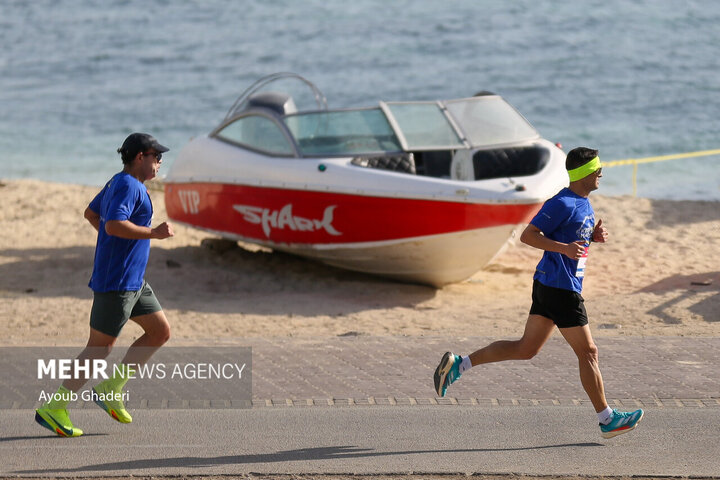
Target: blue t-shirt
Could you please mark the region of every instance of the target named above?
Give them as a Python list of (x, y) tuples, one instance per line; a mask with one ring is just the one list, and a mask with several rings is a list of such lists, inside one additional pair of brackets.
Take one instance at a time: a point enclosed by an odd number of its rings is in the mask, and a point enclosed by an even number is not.
[(111, 179), (89, 205), (90, 209), (100, 215), (100, 221), (92, 276), (89, 285), (94, 292), (125, 291), (139, 291), (143, 285), (145, 271), (149, 255), (150, 239), (132, 240), (106, 234), (105, 223), (111, 220), (128, 220), (136, 225), (150, 227), (153, 213), (152, 203), (146, 188), (139, 180), (124, 172), (120, 172)]
[(545, 251), (541, 260), (537, 266), (534, 278), (544, 285), (551, 287), (581, 292), (588, 249), (594, 231), (595, 221), (594, 211), (588, 199), (578, 195), (568, 188), (564, 188), (552, 198), (547, 200), (537, 215), (529, 222), (538, 228), (547, 238), (564, 243), (570, 243), (578, 241), (585, 241), (585, 255), (579, 260), (571, 259), (561, 253)]

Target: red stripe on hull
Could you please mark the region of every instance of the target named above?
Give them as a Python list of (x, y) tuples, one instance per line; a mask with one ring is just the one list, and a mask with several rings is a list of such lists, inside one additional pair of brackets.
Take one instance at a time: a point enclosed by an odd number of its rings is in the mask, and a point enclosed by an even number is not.
[(168, 217), (198, 227), (232, 234), (262, 242), (286, 244), (336, 244), (387, 241), (499, 226), (527, 223), (538, 210), (541, 204), (483, 204), (366, 196), (325, 192), (206, 183), (166, 184), (165, 199)]

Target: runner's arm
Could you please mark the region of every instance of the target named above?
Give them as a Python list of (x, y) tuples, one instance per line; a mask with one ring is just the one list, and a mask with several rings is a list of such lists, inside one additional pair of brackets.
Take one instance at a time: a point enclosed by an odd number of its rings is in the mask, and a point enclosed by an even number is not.
[(84, 218), (88, 220), (89, 223), (94, 227), (96, 231), (99, 231), (100, 215), (89, 207), (87, 207), (84, 213)]
[(128, 220), (111, 220), (106, 222), (105, 226), (105, 230), (108, 234), (122, 238), (129, 239), (163, 239), (174, 236), (174, 232), (171, 224), (164, 222), (154, 228), (139, 226)]
[(568, 244), (556, 241), (548, 238), (544, 236), (539, 228), (530, 223), (525, 229), (521, 235), (520, 240), (524, 243), (532, 247), (547, 251), (560, 253), (572, 259), (577, 260), (584, 254), (585, 250), (583, 241), (579, 241)]

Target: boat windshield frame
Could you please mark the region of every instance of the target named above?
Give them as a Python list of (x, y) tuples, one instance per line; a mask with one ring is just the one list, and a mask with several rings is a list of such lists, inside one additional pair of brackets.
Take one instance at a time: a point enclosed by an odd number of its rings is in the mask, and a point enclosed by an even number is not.
[(235, 101), (228, 111), (223, 121), (226, 122), (236, 118), (241, 113), (245, 111), (247, 106), (247, 102), (252, 95), (266, 88), (273, 83), (287, 79), (295, 81), (301, 85), (305, 85), (311, 92), (319, 109), (324, 110), (328, 109), (326, 98), (316, 85), (300, 75), (290, 72), (278, 72), (261, 78), (254, 83), (243, 92)]

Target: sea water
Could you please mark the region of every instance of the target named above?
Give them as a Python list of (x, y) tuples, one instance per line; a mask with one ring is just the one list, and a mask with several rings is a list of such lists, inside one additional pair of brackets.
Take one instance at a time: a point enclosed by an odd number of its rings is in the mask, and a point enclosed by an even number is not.
[[(419, 0), (283, 0), (247, 1), (195, 0), (2, 0), (0, 12), (0, 179), (29, 177), (53, 181), (99, 185), (122, 167), (116, 149), (132, 131), (150, 132), (172, 150), (165, 155), (164, 170), (190, 137), (207, 133), (219, 123), (238, 95), (261, 75), (290, 70), (311, 79), (325, 94), (331, 107), (371, 106), (380, 101), (469, 97), (481, 89), (503, 94), (544, 136), (568, 150), (578, 145), (598, 148), (604, 161), (645, 157), (720, 148), (720, 3), (712, 1), (648, 0), (597, 0), (577, 2)], [(638, 194), (652, 198), (720, 199), (719, 156), (646, 164), (638, 168)], [(606, 194), (631, 193), (632, 166), (604, 169), (601, 191)]]

